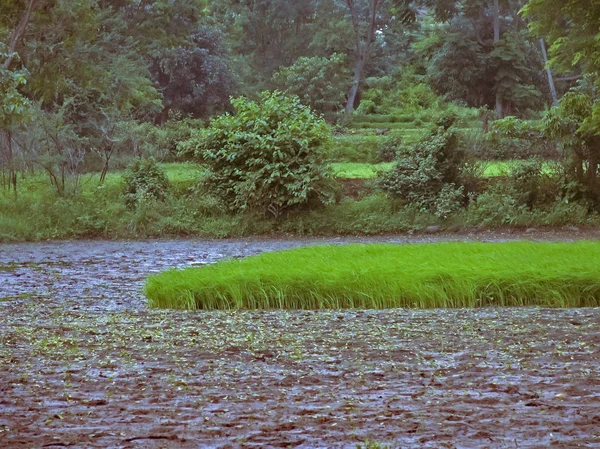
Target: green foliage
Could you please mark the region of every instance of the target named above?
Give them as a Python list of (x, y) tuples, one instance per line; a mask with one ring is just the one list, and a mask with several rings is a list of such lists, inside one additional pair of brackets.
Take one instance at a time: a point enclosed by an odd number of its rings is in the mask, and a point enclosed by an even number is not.
[(372, 100), (368, 99), (365, 99), (361, 101), (359, 107), (355, 111), (359, 114), (365, 115), (370, 114), (375, 114), (377, 111), (377, 107), (376, 103)]
[(399, 153), (393, 170), (383, 173), (380, 179), (380, 187), (392, 197), (400, 198), (421, 209), (434, 211), (439, 217), (444, 217), (458, 209), (460, 205), (459, 199), (462, 194), (461, 173), (465, 158), (464, 152), (458, 148), (458, 140), (453, 123), (455, 119), (451, 116), (441, 121), (440, 125), (436, 131), (428, 136), (421, 142), (402, 149)]
[(138, 159), (131, 164), (124, 173), (124, 189), (123, 194), (125, 202), (128, 208), (144, 207), (148, 201), (164, 201), (167, 197), (169, 189), (169, 182), (165, 172), (156, 162), (152, 157), (147, 159)]
[(393, 119), (387, 121), (411, 121), (416, 118), (415, 113), (428, 109), (438, 109), (443, 101), (431, 88), (425, 81), (424, 76), (415, 75), (413, 67), (406, 67), (396, 79), (389, 76), (367, 78), (365, 83), (367, 87), (363, 93), (359, 107), (355, 114), (392, 114)]
[(596, 242), (556, 243), (513, 242), (509, 243), (447, 243), (431, 245), (353, 245), (313, 247), (260, 255), (240, 260), (223, 261), (207, 267), (168, 271), (148, 278), (145, 289), (151, 307), (189, 309), (324, 309), (356, 308), (361, 309), (408, 308), (450, 308), (498, 306), (597, 307), (600, 303), (600, 275), (596, 267), (600, 264), (600, 244)]
[(315, 111), (325, 114), (336, 113), (343, 110), (345, 95), (350, 86), (350, 76), (345, 56), (340, 54), (334, 54), (329, 57), (302, 57), (297, 59), (293, 65), (279, 68), (273, 77), (274, 82), (278, 89), (299, 97), (302, 103), (310, 107)]
[(207, 180), (209, 186), (231, 210), (238, 211), (251, 210), (278, 215), (285, 211), (311, 204), (326, 204), (332, 200), (329, 174), (323, 160), (323, 149), (329, 142), (331, 131), (323, 120), (315, 115), (308, 107), (301, 105), (298, 97), (288, 97), (277, 91), (273, 93), (263, 92), (258, 103), (242, 97), (231, 100), (236, 113), (221, 116), (215, 119), (205, 133), (197, 139), (196, 154), (206, 162), (210, 170)]
[(501, 186), (493, 186), (473, 199), (469, 205), (469, 221), (477, 225), (490, 226), (499, 226), (508, 225), (517, 226), (529, 225), (532, 221), (522, 221), (527, 209), (525, 205), (518, 206), (515, 197), (506, 189)]
[(566, 171), (565, 187), (571, 190), (573, 181), (579, 185), (579, 195), (585, 198), (595, 205), (600, 205), (600, 185), (598, 181), (598, 167), (600, 163), (600, 136), (594, 131), (593, 122), (593, 113), (595, 101), (594, 97), (585, 91), (574, 90), (568, 93), (559, 101), (559, 106), (549, 111), (544, 120), (546, 131), (549, 137), (555, 139), (566, 149), (569, 160), (565, 165)]
[[(506, 178), (486, 181), (500, 186), (480, 194), (470, 204), (469, 209), (442, 220), (431, 213), (390, 198), (383, 194), (371, 195), (357, 199), (347, 198), (335, 204), (309, 211), (299, 211), (277, 219), (254, 214), (230, 214), (219, 198), (212, 194), (201, 181), (207, 173), (202, 165), (189, 163), (177, 164), (158, 164), (165, 169), (170, 183), (169, 193), (165, 201), (146, 201), (134, 208), (127, 208), (123, 200), (123, 172), (109, 172), (103, 185), (98, 185), (99, 174), (81, 175), (79, 193), (67, 196), (58, 196), (56, 191), (47, 181), (47, 174), (37, 173), (21, 180), (21, 191), (18, 198), (0, 191), (0, 241), (87, 238), (151, 238), (171, 236), (193, 236), (213, 238), (290, 234), (301, 236), (322, 235), (371, 235), (385, 233), (399, 233), (421, 230), (433, 224), (487, 225), (491, 227), (507, 225), (520, 226), (543, 226), (584, 225), (599, 226), (600, 217), (589, 213), (589, 206), (572, 196), (567, 196), (559, 189), (563, 174), (548, 186), (550, 174), (559, 173), (556, 168), (545, 166), (539, 189), (540, 195), (533, 209), (516, 205), (515, 197), (506, 187)], [(388, 165), (381, 166), (343, 164), (333, 169), (363, 177), (366, 173), (373, 177), (377, 168), (389, 169)], [(465, 185), (465, 192), (479, 191)], [(511, 165), (523, 163), (515, 160)]]
[(526, 205), (530, 210), (535, 205), (540, 195), (542, 171), (542, 164), (540, 160), (532, 159), (514, 166), (509, 172), (508, 181), (508, 188), (512, 191), (512, 195), (515, 199), (515, 204), (518, 206)]
[(544, 128), (544, 124), (540, 121), (525, 120), (519, 119), (513, 116), (509, 116), (502, 119), (492, 122), (488, 133), (486, 137), (486, 145), (480, 149), (478, 156), (493, 159), (525, 159), (537, 156), (548, 158), (557, 158), (559, 155), (556, 145), (547, 138)]
[(234, 79), (230, 68), (228, 58), (222, 43), (223, 38), (220, 32), (213, 28), (202, 26), (187, 37), (186, 41), (176, 47), (168, 47), (160, 48), (154, 59), (152, 69), (153, 77), (163, 96), (163, 115), (169, 111), (173, 110), (199, 117), (206, 117), (212, 114), (222, 112), (227, 108), (229, 97), (235, 89)]
[(489, 15), (493, 8), (489, 2), (462, 2), (461, 11), (453, 16), (447, 27), (435, 27), (421, 36), (415, 49), (422, 55), (428, 58), (424, 65), (432, 85), (436, 91), (451, 100), (460, 101), (477, 108), (485, 106), (494, 109), (497, 99), (501, 99), (505, 115), (523, 115), (531, 108), (539, 108), (543, 105), (544, 95), (548, 90), (547, 81), (542, 75), (543, 61), (536, 41), (519, 29), (520, 18), (515, 16), (519, 5), (500, 8), (510, 12), (511, 17), (501, 20), (501, 39), (496, 42), (489, 40), (493, 35), (492, 23), (494, 19)]
[(541, 84), (539, 80), (539, 74), (542, 64), (539, 55), (532, 52), (526, 47), (528, 37), (525, 32), (519, 33), (506, 33), (500, 41), (496, 42), (493, 49), (488, 56), (488, 63), (495, 74), (494, 92), (500, 95), (504, 103), (510, 105), (505, 113), (509, 113), (513, 110), (519, 110), (523, 111), (541, 106), (540, 100), (542, 95), (537, 85)]
[(380, 140), (378, 147), (377, 154), (378, 160), (381, 162), (392, 162), (396, 159), (398, 155), (398, 151), (401, 149), (403, 141), (402, 137), (397, 135), (391, 135)]
[(18, 87), (26, 83), (26, 72), (22, 71), (13, 72), (0, 67), (0, 126), (4, 128), (24, 121), (27, 115), (29, 108), (29, 101), (18, 92)]
[[(531, 21), (530, 28), (535, 34), (546, 39), (549, 43), (550, 65), (558, 72), (567, 74), (582, 73), (590, 78), (595, 87), (600, 89), (600, 41), (598, 37), (598, 24), (600, 20), (600, 3), (583, 0), (530, 0), (523, 9), (523, 15)], [(586, 117), (586, 125), (592, 133), (600, 132), (600, 102), (595, 97), (591, 109)]]

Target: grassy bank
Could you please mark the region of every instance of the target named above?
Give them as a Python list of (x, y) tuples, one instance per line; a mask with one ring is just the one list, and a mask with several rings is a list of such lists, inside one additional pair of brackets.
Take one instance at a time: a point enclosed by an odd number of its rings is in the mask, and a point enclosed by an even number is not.
[(448, 243), (428, 245), (359, 245), (314, 247), (261, 255), (241, 260), (229, 260), (208, 267), (172, 270), (150, 277), (147, 281), (145, 291), (152, 307), (187, 309), (334, 309), (344, 308), (377, 309), (406, 307), (411, 308), (442, 308), (502, 306), (583, 307), (600, 305), (600, 243), (586, 242), (565, 244), (517, 242), (504, 244)]
[[(579, 203), (556, 202), (531, 209), (513, 205), (510, 198), (500, 195), (484, 195), (456, 214), (443, 218), (390, 198), (368, 186), (345, 192), (346, 184), (341, 183), (341, 196), (335, 204), (279, 217), (247, 213), (233, 214), (227, 211), (222, 203), (199, 183), (205, 170), (200, 164), (162, 164), (171, 183), (166, 200), (142, 202), (137, 208), (127, 208), (122, 195), (124, 182), (122, 172), (111, 172), (101, 186), (98, 174), (87, 174), (80, 177), (77, 193), (73, 193), (72, 179), (67, 182), (65, 194), (60, 195), (43, 174), (29, 175), (19, 181), (19, 194), (16, 200), (12, 192), (0, 191), (0, 242), (90, 238), (130, 239), (183, 236), (195, 236), (209, 238), (240, 237), (254, 235), (365, 235), (419, 231), (433, 225), (449, 228), (458, 225), (462, 227), (489, 227), (512, 226), (516, 227), (581, 225), (596, 226), (600, 223), (598, 216)], [(394, 164), (362, 164), (342, 163), (333, 165), (333, 170), (338, 178), (372, 179), (378, 170), (388, 168)]]

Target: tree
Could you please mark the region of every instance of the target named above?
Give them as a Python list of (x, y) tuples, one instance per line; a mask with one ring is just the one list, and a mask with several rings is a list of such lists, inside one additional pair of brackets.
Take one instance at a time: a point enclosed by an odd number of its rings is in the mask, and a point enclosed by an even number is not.
[[(15, 196), (17, 195), (17, 179), (14, 159), (13, 142), (13, 138), (12, 134), (15, 126), (23, 122), (28, 115), (29, 105), (29, 101), (21, 95), (18, 88), (26, 83), (26, 71), (22, 70), (12, 71), (4, 63), (0, 68), (0, 134), (3, 139), (2, 145), (8, 170), (9, 186), (12, 186)], [(6, 53), (0, 52), (0, 57), (5, 58), (5, 61), (14, 58), (14, 53)]]
[(388, 31), (394, 26), (401, 25), (414, 21), (416, 12), (413, 3), (409, 0), (344, 0), (350, 25), (353, 32), (353, 83), (348, 93), (345, 112), (350, 113), (354, 110), (361, 84), (365, 77), (365, 72), (377, 39), (383, 38)]
[(245, 1), (233, 0), (222, 0), (217, 2), (212, 2), (210, 9), (210, 19), (214, 25), (222, 27), (227, 37), (227, 43), (234, 58), (234, 67), (239, 79), (243, 93), (253, 95), (259, 90), (268, 89), (274, 72), (281, 66), (289, 66), (302, 56), (324, 56), (321, 52), (313, 46), (313, 37), (317, 31), (313, 25), (319, 20), (331, 20), (335, 21), (335, 17), (317, 14), (317, 8), (329, 8), (333, 0), (318, 2), (314, 0), (249, 0)]
[[(496, 110), (497, 118), (542, 106), (543, 94), (549, 90), (542, 78), (543, 58), (536, 42), (524, 32), (524, 22), (518, 14), (520, 4), (518, 0), (479, 0), (455, 2), (457, 8), (446, 8), (447, 25), (434, 28), (431, 32), (440, 36), (437, 40), (432, 40), (427, 33), (423, 39), (427, 39), (433, 43), (431, 62), (427, 69), (433, 84), (440, 93), (447, 95), (451, 99), (466, 101), (469, 105), (480, 107), (484, 105)], [(427, 49), (427, 45), (420, 45), (421, 51)]]
[(163, 108), (159, 121), (165, 123), (170, 110), (174, 110), (197, 117), (206, 117), (212, 114), (222, 112), (227, 108), (229, 97), (234, 92), (234, 80), (229, 65), (227, 56), (222, 46), (222, 36), (220, 32), (213, 28), (202, 26), (199, 30), (191, 34), (184, 43), (176, 47), (160, 49), (151, 69), (155, 82), (163, 96)]
[[(562, 74), (569, 77), (575, 73), (575, 79), (580, 78), (582, 74), (588, 74), (595, 86), (600, 87), (600, 44), (598, 28), (600, 21), (600, 3), (583, 0), (530, 0), (522, 10), (524, 17), (530, 20), (530, 30), (539, 37), (543, 37), (550, 43), (549, 52), (549, 65)], [(581, 123), (582, 131), (600, 132), (600, 102), (594, 101), (591, 107), (589, 116)]]
[(584, 88), (569, 91), (560, 101), (558, 107), (551, 109), (545, 119), (545, 124), (548, 135), (559, 142), (570, 152), (575, 178), (580, 185), (584, 186), (586, 196), (597, 204), (600, 200), (600, 187), (598, 181), (598, 169), (600, 162), (600, 136), (593, 128), (584, 126), (593, 115), (593, 110), (598, 101), (598, 96)]
[(301, 99), (302, 103), (309, 106), (317, 112), (327, 114), (336, 113), (343, 108), (344, 97), (349, 81), (345, 55), (334, 54), (330, 57), (301, 57), (292, 65), (288, 67), (281, 67), (274, 75), (275, 85), (281, 90), (297, 96)]
[(19, 87), (26, 84), (27, 71), (23, 70), (11, 70), (11, 66), (14, 60), (18, 58), (17, 49), (29, 24), (33, 10), (41, 3), (37, 0), (28, 0), (27, 4), (22, 6), (20, 3), (11, 5), (15, 17), (21, 16), (10, 32), (7, 46), (0, 45), (0, 56), (3, 60), (0, 70), (0, 134), (4, 140), (5, 156), (8, 168), (9, 185), (12, 185), (15, 196), (17, 195), (17, 179), (14, 161), (12, 132), (15, 125), (23, 121), (27, 113), (29, 102), (19, 93)]
[(22, 17), (13, 29), (10, 35), (8, 47), (3, 66), (4, 69), (9, 69), (17, 51), (17, 47), (21, 40), (29, 24), (31, 17), (31, 15), (35, 8), (39, 6), (41, 2), (40, 0), (28, 0), (27, 4), (22, 14)]

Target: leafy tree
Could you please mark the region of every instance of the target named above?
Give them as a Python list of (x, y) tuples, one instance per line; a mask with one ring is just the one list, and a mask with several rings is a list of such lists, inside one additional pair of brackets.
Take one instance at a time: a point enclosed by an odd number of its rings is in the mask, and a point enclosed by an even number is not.
[(540, 74), (542, 66), (539, 57), (539, 53), (527, 52), (527, 36), (522, 33), (507, 33), (502, 39), (496, 42), (488, 58), (490, 68), (495, 73), (494, 84), (494, 89), (496, 93), (496, 101), (502, 103), (497, 105), (501, 116), (514, 114), (514, 109), (532, 109), (537, 106), (542, 106), (536, 101), (542, 95), (536, 86), (541, 84)]
[[(427, 69), (434, 85), (439, 92), (447, 95), (452, 99), (460, 99), (472, 106), (480, 107), (484, 105), (495, 109), (498, 118), (541, 106), (544, 93), (549, 91), (542, 76), (543, 60), (538, 44), (524, 33), (525, 23), (518, 12), (523, 3), (519, 0), (478, 0), (474, 1), (457, 1), (454, 8), (448, 8), (444, 15), (448, 21), (448, 25), (435, 27), (423, 37), (424, 43), (417, 46), (417, 50), (426, 56), (429, 52), (431, 63)], [(430, 34), (440, 36), (434, 40)]]
[[(13, 138), (12, 134), (15, 126), (23, 122), (29, 114), (29, 101), (19, 93), (19, 87), (26, 84), (27, 71), (23, 70), (10, 70), (5, 62), (0, 68), (0, 135), (3, 141), (0, 144), (3, 149), (4, 157), (8, 170), (9, 185), (12, 185), (15, 195), (17, 194), (17, 179), (14, 159), (13, 142)], [(0, 56), (6, 61), (15, 57), (12, 53), (6, 53), (0, 52)]]
[(593, 116), (594, 108), (597, 107), (598, 97), (596, 93), (579, 89), (567, 93), (559, 102), (559, 106), (550, 110), (545, 119), (546, 129), (549, 136), (559, 141), (567, 150), (571, 159), (571, 166), (573, 177), (583, 189), (583, 194), (600, 205), (600, 187), (598, 181), (598, 169), (600, 162), (600, 135), (596, 133), (593, 127), (585, 126)]
[[(600, 44), (598, 28), (600, 21), (600, 3), (583, 0), (530, 0), (523, 9), (523, 15), (531, 21), (530, 28), (534, 34), (547, 39), (550, 44), (549, 53), (550, 57), (549, 64), (562, 74), (569, 76), (575, 74), (574, 79), (580, 78), (584, 75), (589, 75), (596, 86), (600, 88)], [(582, 122), (582, 132), (600, 132), (600, 102), (594, 101), (589, 114)]]
[(301, 57), (292, 65), (288, 67), (280, 67), (274, 76), (274, 82), (279, 89), (299, 97), (304, 104), (309, 106), (314, 110), (321, 113), (334, 113), (342, 110), (346, 91), (349, 83), (349, 79), (345, 55), (334, 54), (330, 57)]
[(378, 40), (380, 41), (380, 45), (384, 42), (385, 36), (394, 26), (401, 26), (414, 20), (416, 12), (414, 3), (409, 0), (344, 0), (347, 16), (347, 21), (353, 32), (352, 47), (353, 73), (353, 83), (347, 95), (346, 112), (351, 113), (355, 108), (361, 85), (364, 79), (368, 64)]
[[(291, 66), (300, 56), (312, 56), (316, 54), (311, 48), (315, 21), (324, 16), (316, 15), (317, 4), (316, 0), (274, 0), (270, 1), (256, 0), (241, 1), (237, 0), (223, 0), (211, 3), (210, 16), (214, 24), (223, 27), (228, 39), (228, 44), (235, 59), (235, 68), (246, 94), (255, 94), (257, 89), (268, 88), (273, 74), (280, 66)], [(327, 0), (325, 7), (333, 0)], [(333, 19), (330, 15), (327, 19)]]
[(229, 96), (234, 91), (234, 80), (228, 64), (227, 56), (221, 44), (222, 36), (216, 29), (203, 26), (189, 36), (185, 42), (180, 46), (158, 50), (158, 55), (154, 60), (152, 72), (158, 86), (163, 95), (163, 102), (164, 106), (161, 115), (161, 123), (167, 120), (169, 111), (174, 110), (198, 117), (206, 117), (214, 113), (223, 112), (228, 103)]

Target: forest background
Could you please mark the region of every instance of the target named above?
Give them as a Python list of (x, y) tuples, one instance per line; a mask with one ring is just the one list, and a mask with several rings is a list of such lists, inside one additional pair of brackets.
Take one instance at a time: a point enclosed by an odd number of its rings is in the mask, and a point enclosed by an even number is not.
[(551, 226), (598, 226), (599, 197), (600, 121), (600, 5), (581, 0), (295, 0), (0, 0), (0, 240), (101, 237), (119, 238), (176, 235), (223, 237), (253, 234), (363, 234), (431, 229)]

